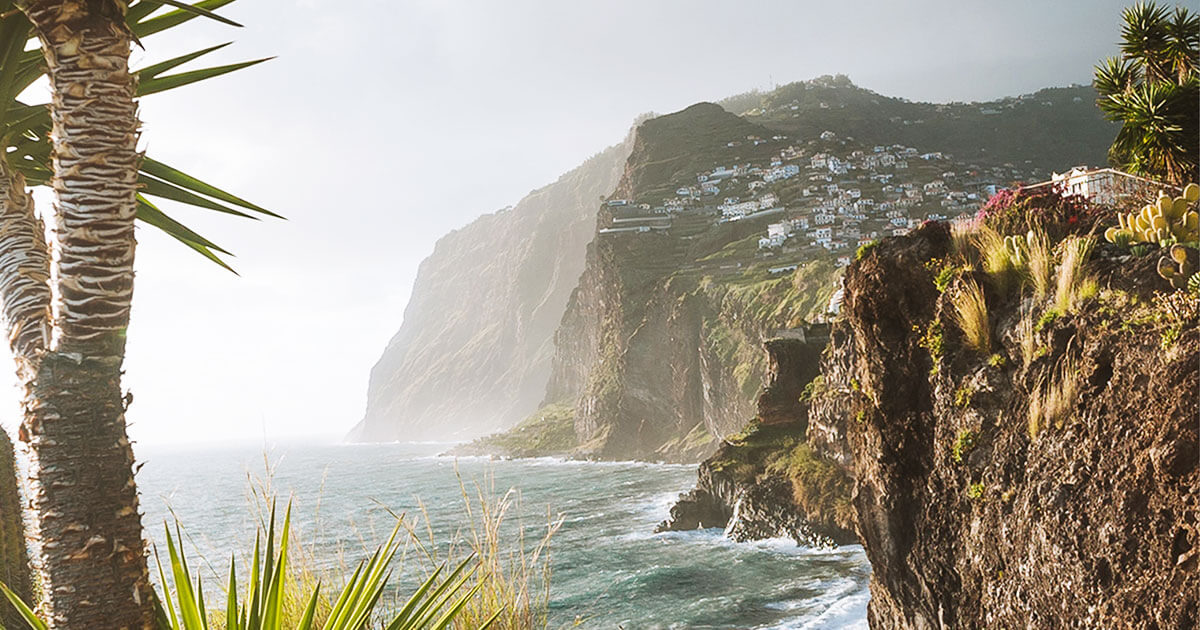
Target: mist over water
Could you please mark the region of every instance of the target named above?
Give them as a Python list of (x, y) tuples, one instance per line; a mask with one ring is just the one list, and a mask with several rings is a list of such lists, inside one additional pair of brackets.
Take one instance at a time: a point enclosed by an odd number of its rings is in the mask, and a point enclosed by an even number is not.
[[(380, 444), (368, 445), (292, 446), (270, 450), (221, 447), (143, 447), (138, 457), (147, 463), (138, 476), (146, 524), (152, 538), (162, 544), (162, 521), (177, 515), (198, 565), (211, 568), (212, 588), (217, 589), (227, 575), (230, 550), (250, 551), (255, 524), (247, 475), (263, 478), (267, 462), (272, 466), (271, 484), (280, 501), (293, 498), (293, 521), (320, 567), (338, 572), (350, 566), (385, 539), (395, 521), (389, 511), (419, 517), (423, 507), (429, 512), (435, 539), (447, 542), (464, 524), (463, 482), (472, 496), (480, 483), (498, 497), (514, 487), (520, 497), (507, 522), (509, 539), (517, 540), (518, 526), (524, 528), (526, 546), (532, 547), (544, 533), (550, 516), (565, 519), (551, 544), (553, 570), (549, 628), (567, 627), (582, 618), (584, 628), (864, 628), (869, 566), (860, 546), (821, 551), (797, 546), (788, 539), (739, 544), (726, 540), (719, 529), (654, 535), (653, 526), (665, 517), (673, 498), (695, 482), (695, 467), (632, 463), (592, 463), (539, 460), (492, 461), (478, 458), (455, 459), (435, 456), (446, 444)], [(410, 590), (421, 571), (410, 564), (392, 580), (403, 591)]]

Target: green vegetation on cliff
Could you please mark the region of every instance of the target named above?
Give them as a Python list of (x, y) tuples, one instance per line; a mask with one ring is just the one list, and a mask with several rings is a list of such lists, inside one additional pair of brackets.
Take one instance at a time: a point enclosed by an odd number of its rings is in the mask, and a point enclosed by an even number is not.
[(489, 435), (451, 449), (448, 454), (460, 456), (491, 456), (523, 458), (528, 457), (561, 456), (569, 455), (577, 445), (573, 423), (574, 409), (567, 405), (553, 404), (542, 408), (508, 431)]
[(800, 137), (813, 137), (827, 130), (851, 136), (864, 145), (897, 143), (947, 152), (962, 160), (973, 160), (985, 165), (1027, 164), (1046, 171), (1082, 164), (1100, 165), (1119, 127), (1106, 121), (1095, 106), (1097, 92), (1090, 86), (1048, 88), (1029, 94), (986, 102), (924, 103), (885, 96), (853, 84), (848, 77), (840, 75), (787, 84), (767, 93), (742, 95), (721, 102), (731, 111), (765, 127)]

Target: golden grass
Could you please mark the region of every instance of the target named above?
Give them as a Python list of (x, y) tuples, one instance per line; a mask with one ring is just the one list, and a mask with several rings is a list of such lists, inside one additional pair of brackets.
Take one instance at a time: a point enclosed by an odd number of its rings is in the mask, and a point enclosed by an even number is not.
[(994, 287), (1001, 293), (1006, 293), (1011, 286), (1014, 280), (1019, 278), (1019, 270), (1005, 244), (1004, 236), (989, 226), (983, 225), (975, 230), (972, 241), (978, 251), (982, 270), (986, 272)]
[(981, 287), (974, 280), (966, 279), (951, 298), (955, 311), (956, 320), (963, 332), (966, 344), (977, 351), (985, 353), (990, 351), (992, 345), (990, 324), (985, 295)]
[(968, 221), (964, 222), (955, 222), (951, 223), (950, 229), (953, 252), (959, 256), (965, 261), (970, 261), (976, 252), (974, 245), (975, 234), (979, 228), (979, 224), (974, 221)]
[(1090, 237), (1069, 237), (1060, 243), (1061, 261), (1058, 271), (1054, 301), (1056, 309), (1061, 313), (1071, 312), (1078, 303), (1094, 295), (1098, 288), (1096, 281), (1087, 274), (1087, 265), (1095, 240)]
[(1026, 271), (1033, 289), (1034, 297), (1039, 303), (1048, 296), (1053, 279), (1054, 269), (1054, 258), (1053, 251), (1048, 234), (1041, 227), (1036, 227), (1027, 233), (1026, 244), (1028, 261), (1026, 267)]
[[(550, 590), (550, 541), (564, 520), (548, 515), (543, 536), (527, 545), (524, 525), (510, 514), (519, 507), (519, 494), (511, 489), (497, 497), (491, 476), (472, 483), (473, 490), (468, 491), (468, 483), (458, 476), (463, 502), (461, 513), (453, 515), (461, 526), (448, 542), (435, 536), (430, 517), (422, 505), (420, 519), (387, 511), (408, 534), (408, 548), (393, 565), (395, 574), (408, 573), (429, 576), (443, 563), (451, 567), (474, 555), (478, 567), (464, 591), (478, 584), (482, 586), (450, 627), (463, 630), (479, 628), (495, 611), (504, 610), (489, 628), (503, 630), (546, 628)], [(323, 625), (333, 607), (333, 600), (351, 569), (340, 548), (335, 569), (321, 569), (316, 554), (317, 538), (307, 541), (301, 528), (293, 523), (289, 536), (289, 564), (285, 582), (282, 612), (285, 627), (295, 627), (302, 617), (307, 598), (319, 582), (322, 586), (315, 617), (317, 628)], [(270, 518), (271, 505), (278, 495), (273, 483), (274, 469), (264, 455), (265, 476), (248, 475), (247, 507), (264, 530)], [(403, 605), (408, 592), (398, 591), (390, 594), (394, 601), (381, 603), (379, 610), (384, 614)], [(377, 538), (371, 525), (365, 534), (352, 524), (365, 556), (373, 550), (368, 540)], [(212, 630), (225, 630), (224, 611), (213, 608), (208, 616)], [(320, 492), (313, 526), (320, 528)]]
[(1068, 344), (1068, 351), (1058, 366), (1058, 370), (1051, 375), (1049, 381), (1042, 379), (1031, 394), (1028, 415), (1029, 434), (1031, 439), (1036, 438), (1040, 431), (1052, 425), (1060, 429), (1064, 426), (1079, 393), (1079, 385), (1078, 362), (1070, 355), (1070, 344)]
[(551, 580), (550, 541), (563, 523), (563, 518), (548, 513), (545, 529), (540, 538), (530, 544), (526, 537), (526, 528), (519, 517), (510, 523), (510, 511), (519, 512), (520, 495), (512, 488), (497, 497), (493, 476), (487, 475), (482, 481), (466, 482), (459, 476), (463, 505), (463, 525), (443, 552), (439, 553), (428, 515), (421, 506), (426, 526), (423, 532), (412, 526), (408, 531), (426, 573), (444, 561), (452, 565), (473, 554), (480, 567), (471, 586), (479, 584), (479, 592), (467, 604), (453, 625), (455, 629), (470, 630), (476, 629), (499, 610), (501, 614), (488, 628), (500, 630), (521, 630), (547, 627)]
[(1035, 325), (1032, 309), (1023, 311), (1017, 325), (1016, 333), (1020, 351), (1023, 367), (1028, 368), (1035, 358), (1037, 350), (1037, 343)]

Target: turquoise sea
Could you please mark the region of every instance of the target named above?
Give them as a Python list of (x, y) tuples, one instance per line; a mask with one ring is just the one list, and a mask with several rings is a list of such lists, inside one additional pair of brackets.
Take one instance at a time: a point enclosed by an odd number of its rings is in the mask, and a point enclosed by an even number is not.
[[(433, 537), (444, 544), (460, 529), (464, 510), (463, 485), (473, 495), (480, 484), (495, 498), (512, 490), (515, 503), (507, 519), (509, 537), (515, 541), (520, 526), (530, 547), (544, 533), (549, 517), (564, 519), (551, 544), (551, 628), (574, 627), (603, 629), (748, 628), (864, 628), (870, 566), (858, 545), (826, 550), (797, 547), (790, 539), (733, 544), (718, 529), (654, 535), (653, 526), (665, 517), (674, 497), (694, 484), (696, 466), (561, 461), (546, 459), (507, 461), (436, 456), (446, 444), (385, 444), (377, 445), (299, 445), (270, 447), (140, 447), (137, 454), (145, 464), (138, 476), (147, 527), (161, 546), (163, 522), (179, 518), (190, 551), (217, 586), (228, 570), (230, 549), (246, 550), (252, 545), (254, 522), (249, 509), (250, 477), (262, 480), (269, 465), (274, 493), (293, 502), (293, 520), (315, 561), (327, 571), (340, 573), (385, 539), (394, 523), (392, 513), (419, 516), (423, 507), (431, 517)], [(411, 567), (393, 580), (400, 591), (412, 586), (420, 571)]]

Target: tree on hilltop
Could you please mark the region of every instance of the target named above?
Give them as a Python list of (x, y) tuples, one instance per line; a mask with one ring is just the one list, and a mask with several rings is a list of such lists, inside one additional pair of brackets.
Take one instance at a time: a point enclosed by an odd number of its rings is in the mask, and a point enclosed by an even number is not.
[(1200, 163), (1200, 80), (1196, 64), (1200, 56), (1200, 16), (1181, 6), (1171, 10), (1154, 2), (1141, 2), (1122, 11), (1123, 22), (1119, 56), (1107, 58), (1095, 67), (1094, 85), (1100, 95), (1097, 103), (1108, 119), (1123, 124), (1108, 154), (1113, 165), (1131, 172), (1161, 179), (1176, 185), (1196, 180)]

